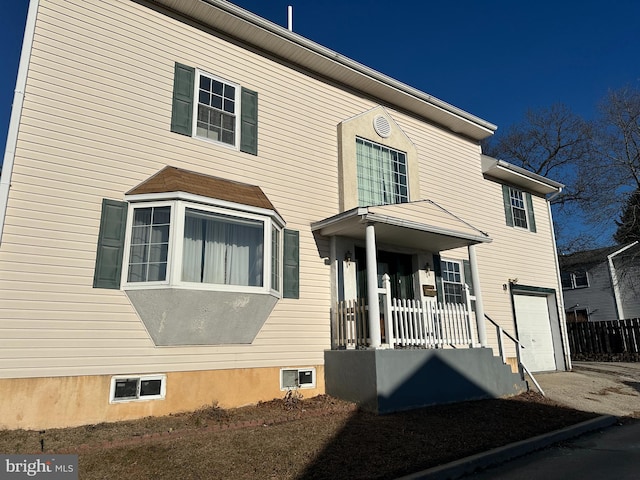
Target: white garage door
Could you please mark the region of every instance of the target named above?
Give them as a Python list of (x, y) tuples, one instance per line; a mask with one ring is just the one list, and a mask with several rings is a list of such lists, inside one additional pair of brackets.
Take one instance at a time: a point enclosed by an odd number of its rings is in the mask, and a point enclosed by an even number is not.
[(556, 366), (547, 300), (546, 296), (538, 296), (517, 294), (513, 296), (514, 301), (519, 340), (525, 348), (521, 352), (522, 363), (532, 372), (555, 370)]

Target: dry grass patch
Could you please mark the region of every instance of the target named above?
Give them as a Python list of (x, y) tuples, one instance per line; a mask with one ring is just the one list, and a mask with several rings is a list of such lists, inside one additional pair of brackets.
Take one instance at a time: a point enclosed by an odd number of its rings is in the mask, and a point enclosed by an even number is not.
[(193, 413), (76, 428), (52, 430), (43, 433), (26, 431), (4, 431), (0, 437), (0, 450), (4, 453), (38, 453), (43, 439), (46, 452), (80, 453), (80, 479), (130, 478), (149, 479), (328, 479), (343, 478), (358, 479), (393, 478), (583, 421), (596, 415), (561, 407), (533, 392), (509, 399), (466, 402), (380, 416), (358, 410), (355, 405), (326, 396), (303, 400), (290, 398), (232, 410), (221, 410), (214, 406)]

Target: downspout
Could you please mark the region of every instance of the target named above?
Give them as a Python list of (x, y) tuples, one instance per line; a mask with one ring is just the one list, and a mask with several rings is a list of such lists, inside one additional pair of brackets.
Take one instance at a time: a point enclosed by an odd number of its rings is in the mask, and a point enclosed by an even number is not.
[(561, 277), (558, 257), (557, 246), (555, 236), (555, 231), (552, 214), (551, 204), (552, 200), (561, 194), (564, 188), (561, 185), (556, 192), (548, 198), (546, 199), (548, 211), (551, 236), (553, 244), (553, 253), (556, 270), (558, 289), (558, 306), (557, 306), (560, 319), (560, 325), (564, 356), (567, 371), (572, 369), (571, 357), (570, 357), (568, 336), (566, 324), (566, 316), (564, 306), (564, 300)]
[(615, 267), (613, 261), (613, 257), (614, 257), (639, 243), (635, 240), (634, 242), (626, 246), (607, 256), (608, 265), (610, 273), (614, 295), (616, 310), (617, 319), (621, 320), (625, 318), (619, 285), (619, 281)]
[(19, 127), (23, 105), (28, 71), (33, 44), (36, 20), (39, 4), (39, 0), (30, 0), (17, 76), (7, 138), (3, 160), (2, 171), (0, 178), (0, 244), (2, 243), (2, 239), (7, 209), (12, 174), (14, 163)]

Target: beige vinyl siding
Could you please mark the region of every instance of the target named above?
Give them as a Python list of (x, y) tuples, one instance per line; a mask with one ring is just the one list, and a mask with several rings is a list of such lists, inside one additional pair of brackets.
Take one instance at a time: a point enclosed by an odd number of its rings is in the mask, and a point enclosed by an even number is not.
[[(559, 293), (559, 287), (554, 257), (555, 247), (553, 243), (546, 200), (534, 194), (532, 198), (534, 204), (537, 233), (506, 226), (501, 188), (501, 184), (483, 177), (479, 157), (480, 147), (459, 136), (448, 134), (431, 125), (426, 125), (413, 118), (398, 118), (397, 111), (393, 117), (416, 145), (420, 162), (421, 196), (432, 200), (489, 235), (493, 242), (476, 246), (481, 286), (485, 313), (511, 334), (516, 334), (510, 293), (502, 288), (509, 280), (517, 278), (519, 284), (553, 289)], [(461, 260), (467, 258), (466, 248), (442, 252), (442, 257)], [(490, 345), (497, 346), (495, 329), (487, 322), (487, 332)], [(516, 355), (512, 344), (508, 341), (508, 355)]]
[[(317, 250), (328, 252), (328, 241), (315, 242), (308, 224), (336, 213), (338, 200), (336, 123), (372, 104), (202, 32), (186, 26), (132, 2), (41, 1), (28, 80), (3, 243), (0, 249), (2, 327), (10, 331), (7, 348), (0, 352), (0, 376), (42, 376), (213, 369), (322, 363), (323, 350), (329, 346), (329, 271)], [(167, 164), (261, 186), (287, 222), (287, 227), (300, 230), (301, 274), (300, 300), (282, 299), (252, 345), (155, 348), (123, 292), (91, 289), (101, 198), (121, 199), (124, 193)], [(259, 92), (259, 155), (256, 159), (226, 147), (169, 133), (173, 64), (179, 60)]]
[[(376, 106), (375, 102), (214, 36), (128, 0), (41, 0), (20, 128), (3, 240), (0, 246), (0, 328), (8, 333), (9, 348), (0, 349), (0, 377), (116, 374), (323, 364), (323, 350), (330, 347), (330, 271), (324, 260), (329, 256), (329, 240), (312, 236), (309, 224), (339, 213), (337, 124)], [(93, 272), (102, 198), (117, 198), (167, 165), (260, 186), (290, 227), (300, 231), (300, 300), (281, 299), (252, 345), (155, 347), (123, 291), (92, 289)], [(431, 199), (492, 236), (494, 243), (477, 247), (486, 312), (509, 330), (513, 327), (510, 300), (501, 287), (509, 277), (520, 277), (521, 283), (554, 288), (547, 269), (553, 246), (546, 240), (544, 199), (535, 198), (538, 234), (506, 228), (499, 185), (482, 178), (478, 144), (385, 106), (392, 117), (417, 147), (421, 197)], [(188, 64), (259, 93), (258, 157), (223, 146), (169, 132), (174, 62)], [(531, 255), (540, 255), (530, 269)]]

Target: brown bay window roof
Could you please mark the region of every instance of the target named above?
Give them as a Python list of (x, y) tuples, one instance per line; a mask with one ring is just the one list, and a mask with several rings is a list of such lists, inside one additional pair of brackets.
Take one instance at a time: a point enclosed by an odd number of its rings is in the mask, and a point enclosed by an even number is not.
[(195, 195), (276, 211), (274, 207), (260, 187), (181, 169), (174, 167), (168, 166), (126, 193), (128, 195), (152, 194), (174, 192), (183, 192)]

